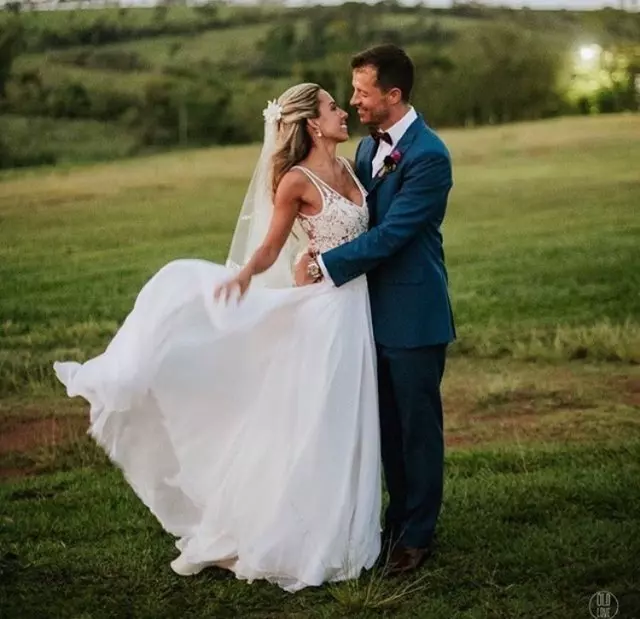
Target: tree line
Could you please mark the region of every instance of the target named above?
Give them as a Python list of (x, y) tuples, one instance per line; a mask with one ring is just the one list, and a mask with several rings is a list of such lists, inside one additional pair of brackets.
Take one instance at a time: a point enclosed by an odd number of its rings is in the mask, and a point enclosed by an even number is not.
[[(340, 6), (274, 10), (272, 6), (233, 10), (215, 4), (181, 10), (176, 16), (165, 4), (149, 10), (145, 21), (134, 19), (127, 9), (115, 10), (91, 18), (77, 17), (47, 28), (32, 15), (8, 14), (0, 23), (0, 113), (68, 119), (92, 119), (117, 124), (136, 134), (140, 148), (249, 142), (261, 139), (262, 123), (260, 112), (265, 102), (296, 81), (317, 81), (334, 94), (341, 105), (347, 107), (350, 94), (349, 59), (353, 53), (375, 43), (390, 42), (405, 46), (416, 64), (417, 74), (414, 103), (434, 127), (471, 126), (537, 119), (564, 114), (638, 110), (639, 48), (628, 41), (640, 40), (640, 17), (616, 11), (582, 14), (565, 12), (545, 13), (487, 8), (477, 3), (456, 3), (449, 11), (430, 10), (417, 6), (407, 7), (389, 1), (371, 5), (352, 1)], [(191, 35), (208, 30), (231, 29), (251, 24), (264, 24), (263, 32), (250, 46), (250, 52), (237, 57), (230, 53), (211, 61), (205, 54), (198, 60), (180, 60), (181, 38), (168, 39), (166, 58), (161, 64), (130, 44), (125, 48), (106, 44), (143, 36)], [(575, 51), (566, 44), (585, 32), (595, 32), (614, 52), (608, 52), (609, 66), (593, 67), (594, 75), (581, 76), (575, 67)], [(60, 79), (49, 79), (44, 71), (30, 63), (17, 71), (15, 62), (19, 55), (47, 49), (49, 63), (112, 74), (114, 78), (102, 83), (69, 74)], [(119, 88), (117, 74), (141, 76), (139, 89)], [(582, 76), (592, 90), (576, 88)], [(600, 81), (594, 91), (592, 77)]]

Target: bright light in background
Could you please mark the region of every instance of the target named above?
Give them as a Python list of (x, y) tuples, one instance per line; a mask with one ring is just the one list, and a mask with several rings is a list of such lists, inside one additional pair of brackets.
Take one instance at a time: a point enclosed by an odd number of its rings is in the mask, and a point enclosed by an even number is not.
[(585, 64), (589, 64), (593, 62), (601, 53), (602, 49), (599, 45), (595, 44), (587, 45), (581, 47), (579, 51), (580, 58)]

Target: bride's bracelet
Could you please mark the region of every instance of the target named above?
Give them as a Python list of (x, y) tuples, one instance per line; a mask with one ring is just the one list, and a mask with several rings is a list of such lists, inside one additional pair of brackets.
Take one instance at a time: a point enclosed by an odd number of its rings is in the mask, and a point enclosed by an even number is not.
[(311, 279), (315, 282), (317, 282), (323, 279), (323, 274), (318, 261), (317, 256), (319, 255), (317, 251), (310, 251), (309, 255), (311, 259), (307, 267), (307, 273)]

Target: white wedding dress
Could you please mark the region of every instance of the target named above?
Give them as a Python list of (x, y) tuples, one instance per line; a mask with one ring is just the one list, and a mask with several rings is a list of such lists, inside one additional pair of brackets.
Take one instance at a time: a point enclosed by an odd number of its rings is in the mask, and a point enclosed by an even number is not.
[[(355, 577), (373, 565), (380, 551), (380, 460), (375, 355), (366, 280), (363, 276), (337, 289), (328, 282), (300, 288), (269, 289), (252, 286), (239, 305), (214, 302), (213, 288), (233, 274), (228, 268), (202, 260), (177, 260), (160, 269), (141, 290), (134, 307), (104, 353), (84, 363), (56, 362), (54, 368), (70, 396), (83, 396), (91, 406), (89, 432), (124, 473), (132, 488), (169, 533), (178, 537), (179, 558), (190, 565), (236, 559), (231, 568), (241, 580), (265, 579), (289, 591)], [(352, 239), (368, 229), (368, 211), (333, 191), (305, 169), (323, 196), (323, 211), (314, 217), (300, 217), (300, 223), (321, 252)]]

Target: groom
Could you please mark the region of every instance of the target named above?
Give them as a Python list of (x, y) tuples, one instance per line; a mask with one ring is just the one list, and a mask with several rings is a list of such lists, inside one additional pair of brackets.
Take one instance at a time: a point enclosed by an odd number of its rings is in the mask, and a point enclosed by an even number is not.
[(382, 559), (389, 557), (389, 569), (392, 575), (416, 570), (430, 554), (443, 494), (443, 416), (440, 386), (444, 370), (447, 345), (456, 337), (449, 297), (441, 231), (452, 181), (451, 161), (446, 147), (409, 103), (414, 77), (413, 63), (401, 48), (382, 44), (356, 55), (352, 61), (354, 93), (350, 103), (356, 108), (361, 122), (370, 128), (372, 135), (359, 143), (356, 154), (356, 173), (368, 192), (371, 230), (353, 241), (317, 256), (308, 255), (297, 267), (297, 280), (308, 284), (327, 278), (338, 287), (366, 273), (368, 279), (374, 335), (377, 349), (382, 458), (390, 502), (385, 515)]

